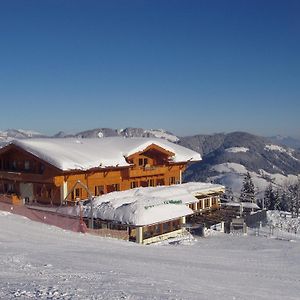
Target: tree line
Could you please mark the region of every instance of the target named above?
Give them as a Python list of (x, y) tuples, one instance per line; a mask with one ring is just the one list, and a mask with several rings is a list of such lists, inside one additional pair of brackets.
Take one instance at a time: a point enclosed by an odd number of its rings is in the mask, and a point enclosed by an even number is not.
[[(249, 202), (256, 203), (260, 208), (264, 208), (268, 210), (277, 210), (291, 212), (293, 216), (299, 216), (300, 200), (300, 182), (295, 183), (291, 184), (285, 184), (285, 187), (276, 188), (270, 183), (264, 191), (264, 195), (262, 199), (257, 199), (255, 186), (252, 180), (251, 176), (249, 172), (247, 172), (244, 178), (239, 199), (240, 202)], [(234, 198), (230, 192), (226, 196), (227, 200), (231, 200)]]

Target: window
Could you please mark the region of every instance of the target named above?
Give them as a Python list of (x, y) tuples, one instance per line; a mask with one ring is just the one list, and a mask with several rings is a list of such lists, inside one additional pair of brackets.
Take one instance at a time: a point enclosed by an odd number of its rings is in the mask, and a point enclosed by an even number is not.
[(202, 201), (199, 201), (197, 204), (197, 210), (203, 209), (202, 208)]
[(111, 185), (107, 185), (107, 192), (109, 193), (115, 191), (120, 191), (120, 184), (113, 184)]
[(163, 233), (166, 233), (170, 231), (170, 223), (168, 222), (164, 223), (163, 224)]
[(210, 199), (208, 198), (206, 199), (205, 200), (205, 208), (208, 208), (210, 205)]
[(120, 185), (118, 184), (113, 184), (113, 187), (114, 191), (120, 191)]
[(29, 169), (30, 171), (30, 161), (29, 160), (25, 160), (24, 163), (24, 170), (28, 171)]
[(45, 167), (41, 162), (39, 165), (39, 173), (42, 174), (44, 173)]
[(139, 166), (146, 166), (148, 163), (148, 159), (146, 158), (139, 158)]
[(12, 169), (15, 170), (17, 169), (17, 161), (15, 160), (13, 160), (12, 165)]
[(170, 177), (169, 180), (169, 185), (175, 184), (176, 182), (176, 181), (175, 177)]
[(81, 188), (76, 188), (75, 190), (75, 194), (76, 198), (81, 196)]
[(131, 182), (130, 187), (131, 185), (131, 189), (138, 187), (138, 182), (136, 181), (132, 181), (134, 182)]
[(160, 226), (159, 224), (155, 225), (154, 226), (154, 233), (157, 235), (161, 233)]
[(140, 186), (143, 187), (147, 187), (148, 185), (148, 181), (140, 181)]
[(82, 193), (82, 188), (76, 188), (72, 191), (71, 195), (71, 199), (74, 200), (79, 198), (80, 199), (81, 199)]
[(104, 194), (104, 186), (102, 185), (98, 186), (95, 186), (94, 196), (95, 194), (95, 196), (99, 196), (103, 194)]
[(156, 181), (156, 185), (158, 186), (166, 184), (165, 183), (163, 177), (162, 179), (157, 179)]
[(172, 226), (173, 230), (177, 230), (181, 228), (180, 221), (179, 220), (175, 220), (172, 222)]
[(213, 197), (212, 200), (212, 205), (216, 205), (217, 204), (217, 200), (216, 197)]
[(148, 186), (155, 186), (154, 183), (154, 179), (149, 179), (148, 182)]

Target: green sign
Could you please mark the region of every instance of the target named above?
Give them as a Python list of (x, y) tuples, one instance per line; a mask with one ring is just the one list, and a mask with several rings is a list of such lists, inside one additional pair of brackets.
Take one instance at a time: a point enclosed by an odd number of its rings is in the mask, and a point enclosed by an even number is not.
[(177, 205), (182, 204), (182, 200), (167, 200), (162, 203), (156, 205), (152, 205), (144, 206), (145, 209), (151, 208), (157, 206), (170, 204), (174, 204)]

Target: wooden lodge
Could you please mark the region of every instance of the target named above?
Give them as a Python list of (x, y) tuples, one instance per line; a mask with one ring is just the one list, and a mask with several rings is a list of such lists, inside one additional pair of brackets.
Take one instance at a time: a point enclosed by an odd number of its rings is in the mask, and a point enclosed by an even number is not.
[[(115, 191), (121, 191), (139, 187), (169, 185), (180, 183), (182, 174), (188, 162), (201, 160), (200, 154), (167, 141), (158, 139), (134, 138), (115, 138), (91, 139), (35, 139), (17, 140), (0, 149), (0, 193), (2, 201), (12, 201), (22, 203), (35, 203), (59, 205), (64, 201), (74, 201), (80, 199), (88, 199), (88, 190), (93, 196), (97, 196)], [(79, 180), (87, 189), (77, 186), (73, 188)]]

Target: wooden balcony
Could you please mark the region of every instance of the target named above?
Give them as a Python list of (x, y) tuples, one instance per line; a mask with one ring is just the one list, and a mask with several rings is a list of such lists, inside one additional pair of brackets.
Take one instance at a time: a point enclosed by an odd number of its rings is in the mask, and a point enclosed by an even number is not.
[(52, 183), (54, 179), (50, 178), (45, 178), (45, 176), (41, 174), (27, 173), (16, 172), (10, 171), (0, 171), (0, 178), (3, 180), (11, 180), (18, 181), (31, 182), (35, 182)]
[(159, 175), (163, 175), (167, 173), (168, 171), (168, 167), (164, 166), (144, 166), (146, 167), (142, 167), (131, 169), (130, 168), (129, 174), (130, 178), (135, 177), (145, 177)]

